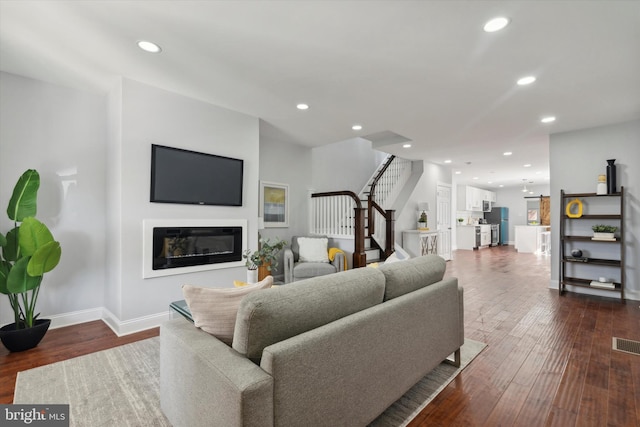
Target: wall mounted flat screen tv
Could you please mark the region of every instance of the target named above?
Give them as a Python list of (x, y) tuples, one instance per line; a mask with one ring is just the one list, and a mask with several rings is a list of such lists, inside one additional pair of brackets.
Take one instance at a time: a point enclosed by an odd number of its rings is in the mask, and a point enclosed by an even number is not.
[(243, 160), (181, 149), (152, 144), (151, 171), (151, 187), (150, 202), (231, 206), (242, 206), (243, 182)]

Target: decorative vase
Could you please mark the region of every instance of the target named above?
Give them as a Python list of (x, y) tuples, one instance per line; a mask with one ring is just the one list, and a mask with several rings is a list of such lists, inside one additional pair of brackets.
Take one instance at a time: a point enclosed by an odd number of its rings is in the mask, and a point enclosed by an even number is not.
[(608, 190), (607, 187), (606, 175), (602, 174), (598, 176), (597, 188), (596, 193), (598, 195), (606, 195)]
[(271, 273), (269, 269), (270, 264), (265, 264), (267, 265), (261, 265), (258, 269), (258, 281), (260, 281), (267, 277), (267, 276), (271, 275)]
[(259, 282), (258, 281), (258, 269), (248, 269), (247, 272), (247, 283), (251, 284)]
[(50, 319), (38, 319), (32, 328), (15, 329), (16, 324), (14, 323), (3, 326), (0, 330), (0, 339), (6, 348), (11, 352), (21, 352), (36, 347), (43, 338), (49, 328), (51, 321)]
[(606, 173), (607, 193), (612, 194), (616, 193), (616, 170), (615, 159), (608, 159), (607, 162)]

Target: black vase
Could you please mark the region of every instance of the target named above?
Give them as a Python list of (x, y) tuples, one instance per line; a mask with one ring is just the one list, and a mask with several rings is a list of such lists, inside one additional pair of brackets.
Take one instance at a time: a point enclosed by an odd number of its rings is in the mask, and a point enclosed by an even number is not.
[(615, 159), (608, 159), (607, 162), (606, 172), (607, 184), (607, 193), (612, 194), (616, 193), (616, 170)]
[(6, 325), (0, 328), (0, 339), (6, 348), (11, 352), (21, 352), (36, 347), (43, 338), (49, 328), (51, 321), (50, 319), (40, 319), (35, 321), (34, 327), (28, 328), (16, 329), (15, 323)]

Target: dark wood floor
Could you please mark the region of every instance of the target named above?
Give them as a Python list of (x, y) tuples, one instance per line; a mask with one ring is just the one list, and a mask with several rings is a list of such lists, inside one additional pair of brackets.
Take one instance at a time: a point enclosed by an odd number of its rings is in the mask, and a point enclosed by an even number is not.
[[(550, 269), (548, 258), (531, 254), (517, 254), (511, 246), (473, 251), (457, 251), (447, 269), (447, 276), (457, 276), (465, 289), (465, 336), (489, 345), (409, 426), (629, 426), (640, 427), (640, 356), (613, 351), (611, 345), (613, 336), (640, 341), (640, 302), (628, 301), (625, 305), (614, 298), (608, 299), (567, 294), (559, 297), (557, 290), (548, 289)], [(99, 321), (49, 331), (37, 349), (9, 355), (3, 347), (0, 351), (0, 403), (12, 403), (16, 372), (158, 335), (158, 328), (118, 339), (105, 324)]]

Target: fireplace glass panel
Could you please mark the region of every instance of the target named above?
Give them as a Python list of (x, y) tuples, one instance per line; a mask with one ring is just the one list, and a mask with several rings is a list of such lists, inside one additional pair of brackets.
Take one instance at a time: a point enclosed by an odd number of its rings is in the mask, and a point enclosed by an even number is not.
[(153, 227), (153, 270), (165, 269), (210, 264), (232, 262), (241, 260), (242, 242), (242, 227)]

